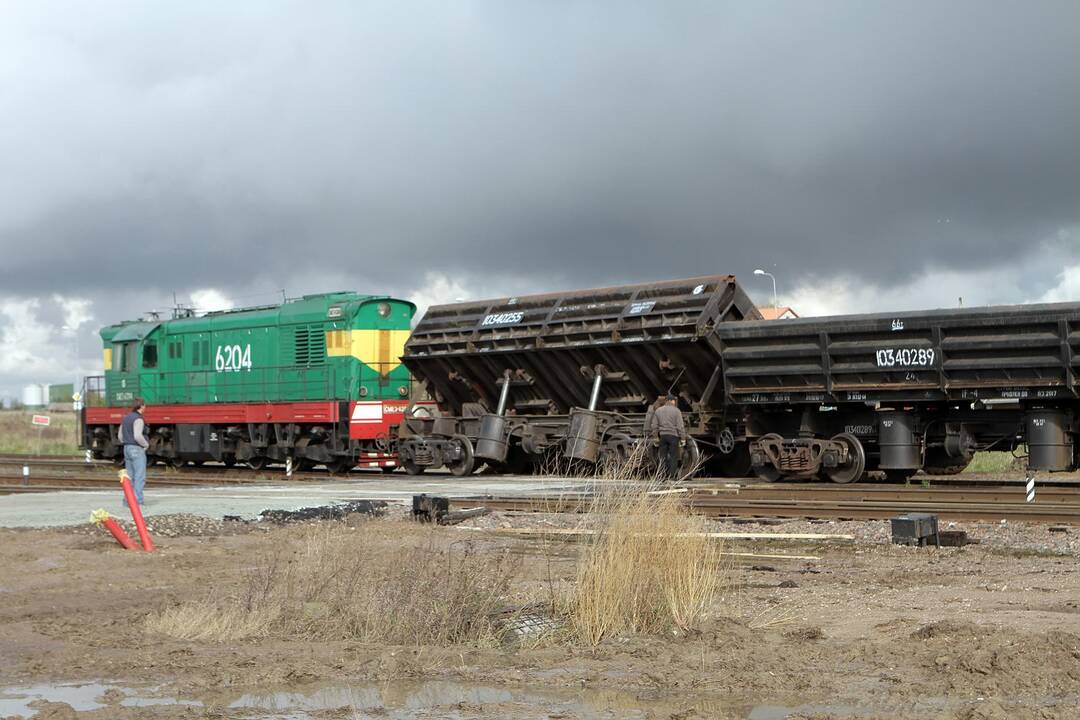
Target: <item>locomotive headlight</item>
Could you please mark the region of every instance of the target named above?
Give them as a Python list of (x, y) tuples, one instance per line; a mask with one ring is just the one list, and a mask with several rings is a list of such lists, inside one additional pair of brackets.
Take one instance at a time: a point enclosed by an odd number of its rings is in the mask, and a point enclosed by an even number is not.
[(389, 303), (382, 302), (377, 305), (377, 311), (380, 316), (385, 318), (389, 316), (391, 312), (391, 307)]
[(398, 391), (399, 395), (403, 397), (407, 396), (409, 391), (407, 387), (405, 386), (399, 386)]

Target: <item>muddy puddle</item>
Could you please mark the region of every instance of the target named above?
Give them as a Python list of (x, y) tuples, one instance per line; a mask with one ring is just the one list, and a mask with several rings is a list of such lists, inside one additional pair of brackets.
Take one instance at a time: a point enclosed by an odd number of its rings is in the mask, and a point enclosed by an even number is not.
[(42, 701), (66, 704), (79, 713), (117, 705), (125, 707), (173, 706), (181, 704), (196, 705), (200, 704), (160, 694), (157, 687), (133, 689), (98, 683), (82, 683), (78, 684), (47, 684), (16, 686), (0, 689), (0, 719), (15, 716), (32, 717), (37, 711), (37, 705)]
[(44, 702), (65, 703), (78, 713), (91, 713), (94, 717), (111, 707), (147, 708), (147, 717), (157, 717), (150, 709), (162, 710), (166, 707), (212, 708), (228, 717), (268, 720), (310, 720), (326, 717), (327, 711), (338, 711), (334, 717), (365, 718), (372, 717), (408, 720), (437, 717), (452, 720), (470, 718), (644, 718), (696, 711), (701, 716), (753, 720), (782, 720), (792, 714), (837, 713), (854, 717), (871, 713), (860, 708), (803, 704), (756, 703), (690, 694), (664, 696), (611, 689), (575, 691), (560, 689), (474, 685), (444, 681), (430, 681), (319, 687), (303, 691), (260, 691), (195, 699), (172, 697), (158, 687), (128, 687), (104, 683), (13, 686), (0, 690), (0, 718), (34, 718)]

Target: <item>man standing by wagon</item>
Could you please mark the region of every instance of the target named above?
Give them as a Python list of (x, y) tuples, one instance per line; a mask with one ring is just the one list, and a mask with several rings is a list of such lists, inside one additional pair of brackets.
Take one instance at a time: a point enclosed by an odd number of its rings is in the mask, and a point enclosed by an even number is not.
[(655, 434), (653, 426), (653, 420), (656, 410), (663, 406), (666, 402), (666, 395), (658, 395), (655, 401), (648, 407), (644, 422), (644, 436), (647, 440), (651, 441), (655, 438)]
[(678, 408), (676, 395), (668, 393), (667, 402), (655, 411), (652, 421), (652, 428), (659, 437), (660, 442), (659, 451), (659, 459), (661, 468), (665, 470), (668, 476), (673, 479), (678, 478), (680, 444), (686, 439), (686, 432), (684, 420), (681, 412)]
[(120, 429), (120, 439), (123, 445), (126, 472), (132, 484), (138, 504), (142, 506), (144, 502), (143, 492), (146, 480), (146, 468), (147, 464), (146, 451), (149, 445), (146, 435), (146, 428), (143, 416), (146, 404), (142, 398), (137, 398), (133, 401), (132, 410), (123, 418)]

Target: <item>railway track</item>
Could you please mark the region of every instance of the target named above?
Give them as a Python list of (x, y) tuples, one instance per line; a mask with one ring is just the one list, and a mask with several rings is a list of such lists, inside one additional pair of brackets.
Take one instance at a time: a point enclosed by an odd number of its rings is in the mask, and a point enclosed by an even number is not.
[[(1022, 492), (1008, 488), (944, 489), (906, 488), (899, 486), (872, 487), (831, 486), (776, 487), (771, 485), (730, 488), (689, 489), (683, 500), (690, 511), (710, 517), (721, 518), (734, 517), (806, 519), (886, 519), (908, 512), (936, 513), (942, 520), (998, 522), (1002, 520), (1048, 523), (1080, 523), (1080, 489), (1045, 488), (1037, 491), (1035, 503), (1027, 503)], [(451, 505), (456, 508), (483, 506), (496, 510), (531, 512), (587, 512), (593, 508), (596, 497), (589, 495), (553, 495), (522, 497), (479, 497), (451, 499)]]
[[(26, 492), (40, 492), (70, 490), (93, 490), (118, 488), (116, 475), (102, 473), (78, 476), (37, 473), (25, 477), (18, 475), (0, 475), (0, 494)], [(193, 487), (204, 486), (211, 483), (222, 483), (222, 478), (190, 477), (156, 477), (150, 476), (147, 483), (147, 487)], [(253, 484), (255, 480), (232, 480), (230, 484)]]
[[(929, 483), (932, 490), (944, 488), (1014, 488), (1018, 493), (1025, 483), (1024, 476), (972, 473), (946, 476), (916, 476), (912, 485), (886, 484), (866, 481), (840, 486), (832, 484), (788, 482), (764, 485), (757, 479), (719, 478), (698, 478), (691, 484), (695, 486), (710, 487), (718, 484), (774, 488), (790, 491), (806, 488), (831, 488), (860, 491), (873, 487), (902, 488), (906, 491), (920, 489), (920, 480)], [(7, 473), (21, 473), (23, 467), (28, 466), (32, 473), (43, 469), (53, 472), (84, 474), (96, 472), (108, 474), (116, 472), (118, 467), (110, 461), (97, 460), (87, 464), (84, 456), (38, 456), (19, 454), (0, 454), (0, 475)], [(150, 475), (157, 476), (202, 478), (206, 482), (239, 482), (243, 480), (285, 480), (284, 466), (274, 466), (258, 471), (242, 466), (229, 467), (212, 463), (203, 465), (190, 465), (178, 468), (156, 464), (149, 468)], [(1043, 492), (1050, 488), (1074, 488), (1080, 492), (1080, 475), (1072, 473), (1042, 474), (1036, 480)], [(350, 472), (334, 475), (321, 467), (294, 472), (293, 479), (326, 480), (332, 478), (367, 477), (373, 471), (358, 468)]]
[[(84, 457), (61, 457), (14, 455), (0, 455), (0, 473), (21, 473), (23, 467), (29, 467), (31, 471), (43, 469), (50, 471), (84, 474), (99, 472), (108, 474), (117, 472), (122, 466), (109, 461), (97, 460), (87, 463)], [(230, 482), (237, 478), (246, 479), (286, 479), (284, 465), (272, 466), (263, 470), (254, 470), (245, 466), (226, 466), (222, 464), (205, 464), (177, 467), (156, 463), (147, 467), (150, 475), (163, 475), (181, 477), (202, 477), (210, 481)], [(348, 473), (332, 474), (324, 468), (297, 470), (293, 475), (293, 479), (307, 478), (325, 480), (332, 477), (339, 478), (369, 475), (373, 470), (358, 468)]]

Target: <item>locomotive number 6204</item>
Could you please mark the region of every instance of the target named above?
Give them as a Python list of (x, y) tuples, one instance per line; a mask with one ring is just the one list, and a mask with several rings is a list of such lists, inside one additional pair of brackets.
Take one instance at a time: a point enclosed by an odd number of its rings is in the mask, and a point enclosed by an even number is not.
[(251, 370), (252, 366), (251, 353), (251, 346), (248, 344), (242, 347), (238, 345), (226, 345), (217, 347), (215, 355), (215, 371), (220, 372), (239, 372), (243, 370)]

